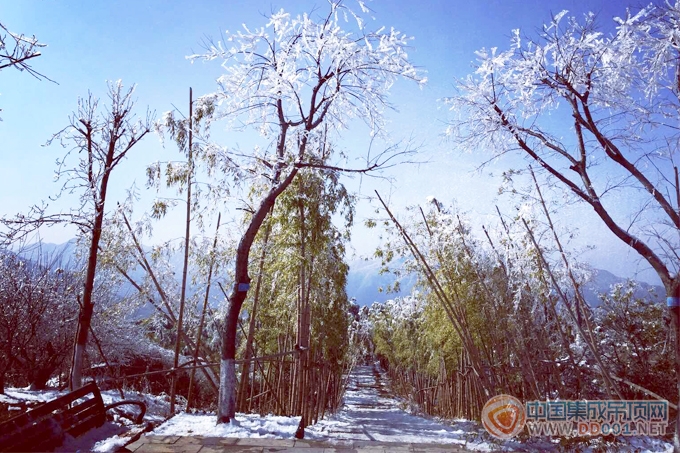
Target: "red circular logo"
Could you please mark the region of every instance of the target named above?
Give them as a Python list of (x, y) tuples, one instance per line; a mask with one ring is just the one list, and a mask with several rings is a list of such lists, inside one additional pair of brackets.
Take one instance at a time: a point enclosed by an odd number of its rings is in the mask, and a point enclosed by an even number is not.
[(498, 395), (489, 399), (483, 408), (481, 416), (483, 427), (493, 436), (503, 440), (511, 438), (517, 435), (524, 427), (526, 420), (526, 413), (523, 404), (515, 397), (508, 395)]

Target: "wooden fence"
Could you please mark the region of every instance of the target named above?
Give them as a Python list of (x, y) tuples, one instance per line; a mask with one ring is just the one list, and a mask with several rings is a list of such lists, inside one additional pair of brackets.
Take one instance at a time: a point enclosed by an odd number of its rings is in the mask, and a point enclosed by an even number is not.
[(325, 363), (320, 355), (305, 350), (290, 356), (282, 356), (264, 360), (256, 359), (251, 367), (247, 386), (239, 386), (240, 391), (237, 397), (237, 412), (283, 415), (288, 416), (294, 415), (302, 416), (302, 427), (313, 424), (327, 413), (332, 413), (339, 409), (350, 369), (348, 365), (334, 365)]
[[(238, 384), (237, 412), (281, 415), (286, 416), (303, 416), (301, 426), (305, 427), (315, 423), (329, 413), (333, 413), (340, 408), (349, 373), (351, 369), (351, 364), (329, 364), (324, 361), (322, 356), (312, 351), (293, 350), (237, 361), (243, 369), (249, 369), (249, 375), (245, 385), (241, 385), (244, 377), (242, 373), (237, 373)], [(142, 388), (144, 380), (151, 378), (167, 380), (173, 373), (173, 369), (163, 369), (105, 379), (105, 381)], [(195, 366), (192, 361), (180, 365), (175, 372), (179, 377), (193, 369), (209, 368), (212, 375), (219, 376), (219, 363), (203, 363)], [(180, 386), (176, 395), (181, 396), (188, 391), (188, 386)], [(244, 367), (245, 362), (250, 362), (251, 366)]]
[(468, 363), (461, 357), (457, 369), (447, 370), (442, 362), (437, 376), (411, 368), (407, 369), (384, 364), (394, 393), (408, 400), (417, 410), (430, 415), (449, 419), (460, 418), (471, 420), (478, 420), (486, 400), (482, 387), (477, 377)]

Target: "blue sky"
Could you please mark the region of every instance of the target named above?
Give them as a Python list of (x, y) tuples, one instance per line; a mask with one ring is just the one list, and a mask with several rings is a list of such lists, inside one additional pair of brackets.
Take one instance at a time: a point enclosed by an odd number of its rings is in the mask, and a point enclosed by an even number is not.
[[(59, 83), (38, 80), (10, 68), (0, 72), (0, 171), (1, 215), (12, 215), (56, 193), (60, 187), (52, 182), (56, 158), (64, 153), (59, 146), (42, 147), (52, 134), (66, 126), (69, 113), (76, 108), (78, 96), (86, 95), (88, 90), (99, 96), (105, 96), (106, 80), (122, 79), (125, 84), (137, 84), (136, 96), (140, 115), (146, 107), (158, 114), (177, 106), (184, 112), (190, 85), (197, 96), (215, 90), (214, 79), (222, 73), (219, 62), (190, 64), (184, 56), (201, 51), (201, 41), (206, 37), (218, 37), (221, 31), (266, 24), (263, 14), (283, 8), (294, 14), (325, 6), (325, 1), (269, 1), (201, 0), (189, 2), (175, 0), (73, 1), (0, 0), (0, 21), (12, 31), (35, 35), (48, 46), (33, 63), (33, 68)], [(430, 163), (393, 170), (394, 185), (376, 181), (347, 181), (350, 186), (368, 197), (375, 186), (391, 198), (392, 206), (398, 211), (408, 204), (423, 203), (429, 194), (447, 203), (454, 199), (469, 216), (482, 223), (490, 220), (498, 203), (504, 211), (511, 212), (512, 200), (496, 197), (502, 170), (519, 164), (515, 159), (501, 159), (479, 174), (473, 170), (491, 154), (459, 154), (441, 136), (448, 113), (437, 100), (452, 94), (455, 78), (471, 73), (475, 50), (485, 47), (507, 48), (512, 28), (531, 34), (550, 18), (550, 14), (566, 9), (577, 16), (591, 10), (599, 14), (601, 23), (610, 25), (612, 17), (626, 13), (622, 2), (602, 0), (549, 0), (545, 1), (457, 0), (410, 1), (378, 0), (368, 3), (374, 11), (375, 25), (392, 26), (414, 37), (411, 59), (428, 72), (428, 85), (421, 91), (413, 86), (398, 83), (391, 100), (399, 110), (391, 114), (390, 134), (394, 139), (411, 137), (422, 146), (422, 159)], [(645, 267), (586, 210), (566, 208), (560, 220), (580, 226), (580, 244), (598, 245), (597, 251), (586, 256), (595, 265), (626, 277)], [(145, 183), (144, 168), (150, 162), (175, 158), (176, 150), (171, 146), (163, 150), (156, 136), (149, 137), (136, 148), (114, 178), (111, 202), (121, 201), (133, 181), (142, 189)], [(352, 240), (357, 252), (364, 255), (376, 245), (375, 233), (358, 227)], [(41, 233), (46, 241), (63, 242), (73, 235), (72, 230), (54, 229)], [(178, 234), (168, 222), (156, 230), (156, 239), (163, 240)], [(359, 205), (359, 222), (373, 211), (366, 201)], [(54, 204), (56, 210), (65, 208), (69, 200)]]

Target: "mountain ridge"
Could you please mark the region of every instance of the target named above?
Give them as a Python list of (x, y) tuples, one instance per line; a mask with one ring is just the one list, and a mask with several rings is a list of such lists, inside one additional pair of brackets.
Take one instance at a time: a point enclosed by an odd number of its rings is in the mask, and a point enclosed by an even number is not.
[[(349, 262), (349, 270), (346, 287), (348, 297), (361, 306), (367, 306), (375, 302), (384, 302), (388, 300), (409, 295), (416, 282), (416, 276), (412, 274), (404, 276), (398, 279), (391, 273), (380, 274), (381, 262), (377, 259), (356, 259)], [(582, 288), (584, 297), (591, 308), (601, 305), (600, 294), (609, 293), (615, 284), (624, 284), (629, 280), (602, 269), (593, 269), (593, 276)], [(38, 250), (49, 256), (62, 256), (68, 259), (75, 251), (76, 243), (74, 239), (61, 244), (46, 243), (29, 245), (18, 253), (25, 258), (29, 258)], [(643, 281), (633, 280), (638, 284), (634, 294), (637, 298), (647, 298), (657, 302), (664, 301), (665, 289), (659, 285), (653, 285)], [(395, 292), (387, 292), (387, 288), (393, 284), (399, 280), (400, 290)], [(172, 263), (177, 272), (181, 272), (181, 266), (177, 269), (178, 263), (181, 265), (182, 260), (171, 259)]]
[[(394, 283), (396, 279), (392, 274), (379, 274), (380, 260), (374, 259), (372, 260), (356, 260), (349, 263), (350, 269), (346, 288), (348, 297), (356, 299), (356, 303), (362, 306), (370, 305), (374, 302), (381, 302), (410, 294), (416, 279), (414, 275), (405, 276), (400, 279), (400, 291), (395, 293), (388, 293), (384, 291), (387, 286)], [(593, 269), (593, 274), (590, 280), (582, 286), (583, 295), (587, 303), (592, 307), (597, 307), (601, 305), (600, 294), (609, 293), (614, 285), (627, 283), (628, 279), (617, 276), (605, 269)], [(659, 285), (653, 285), (643, 281), (633, 280), (638, 284), (633, 296), (640, 298), (650, 299), (655, 302), (664, 302), (665, 289)], [(379, 288), (384, 288), (381, 292)]]

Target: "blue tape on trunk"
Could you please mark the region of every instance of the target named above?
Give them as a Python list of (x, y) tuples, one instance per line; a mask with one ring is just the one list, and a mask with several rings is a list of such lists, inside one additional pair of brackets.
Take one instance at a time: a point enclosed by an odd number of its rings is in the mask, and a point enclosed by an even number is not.
[(249, 290), (250, 286), (248, 283), (239, 283), (237, 289), (238, 292), (246, 292)]
[(667, 304), (669, 308), (675, 308), (680, 307), (680, 297), (667, 297)]

